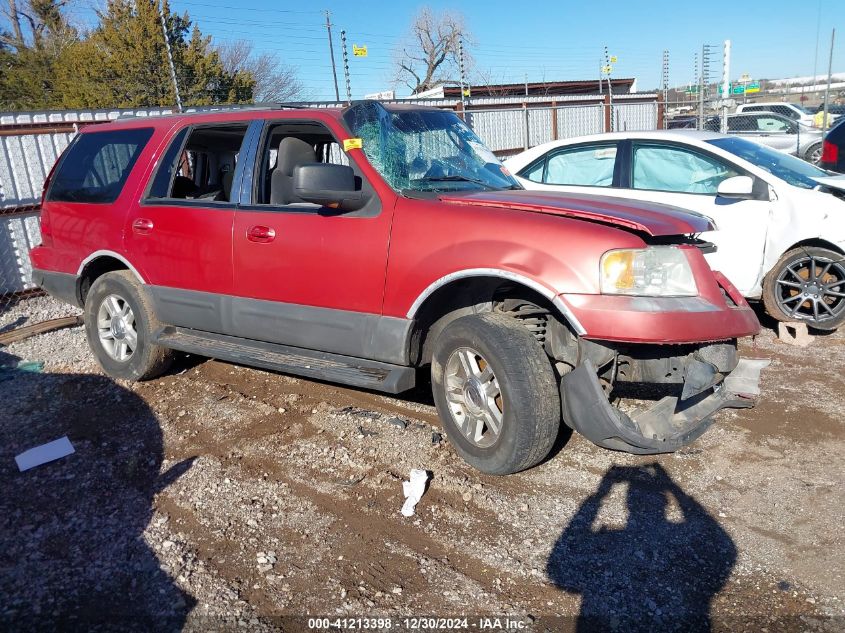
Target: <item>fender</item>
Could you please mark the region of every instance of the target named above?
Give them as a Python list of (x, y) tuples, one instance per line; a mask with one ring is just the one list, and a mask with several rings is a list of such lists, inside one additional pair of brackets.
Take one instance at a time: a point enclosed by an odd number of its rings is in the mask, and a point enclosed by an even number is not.
[(441, 277), (429, 285), (415, 300), (405, 316), (409, 319), (414, 319), (417, 312), (426, 299), (439, 288), (455, 280), (474, 277), (496, 277), (519, 283), (537, 292), (552, 302), (559, 312), (569, 323), (578, 335), (586, 335), (586, 330), (568, 307), (562, 302), (557, 293), (547, 287), (532, 279), (511, 271), (492, 268), (475, 268), (456, 271)]
[(131, 263), (123, 256), (113, 251), (107, 250), (98, 250), (88, 255), (80, 264), (77, 271), (77, 276), (81, 276), (84, 269), (89, 263), (99, 257), (111, 257), (120, 261), (133, 273), (140, 283), (147, 285), (145, 280), (132, 263)]

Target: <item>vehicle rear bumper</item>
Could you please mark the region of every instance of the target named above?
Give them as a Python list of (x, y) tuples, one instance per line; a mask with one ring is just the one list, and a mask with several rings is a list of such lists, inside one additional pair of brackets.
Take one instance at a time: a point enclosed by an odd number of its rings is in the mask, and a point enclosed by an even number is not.
[[(715, 414), (723, 408), (745, 408), (754, 406), (759, 393), (760, 371), (769, 364), (768, 360), (746, 359), (738, 360), (733, 345), (703, 346), (683, 357), (648, 359), (617, 356), (614, 365), (622, 358), (626, 359), (628, 374), (620, 379), (639, 382), (674, 383), (680, 393), (666, 396), (647, 409), (626, 413), (611, 405), (598, 377), (596, 367), (589, 358), (563, 377), (560, 385), (563, 418), (567, 425), (602, 447), (639, 454), (650, 454), (672, 452), (694, 441), (713, 423)], [(660, 361), (666, 361), (669, 368), (677, 370), (671, 377), (659, 368)]]
[(52, 296), (77, 307), (81, 307), (80, 300), (78, 294), (78, 276), (74, 274), (49, 271), (37, 269), (32, 269), (32, 279), (34, 284), (40, 287)]

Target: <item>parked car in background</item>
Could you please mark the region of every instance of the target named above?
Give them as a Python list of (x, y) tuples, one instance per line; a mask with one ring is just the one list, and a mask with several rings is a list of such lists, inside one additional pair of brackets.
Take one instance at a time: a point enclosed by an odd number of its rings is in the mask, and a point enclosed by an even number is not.
[(675, 116), (667, 119), (667, 129), (697, 129), (698, 125), (698, 116)]
[(833, 126), (824, 137), (824, 142), (822, 155), (820, 161), (819, 166), (830, 171), (841, 173), (845, 173), (845, 119), (842, 120)]
[[(829, 104), (828, 109), (828, 114), (833, 116), (837, 118), (842, 117), (845, 113), (845, 104)], [(823, 103), (818, 106), (816, 113), (824, 111), (824, 105)]]
[(717, 248), (706, 256), (714, 270), (722, 271), (747, 298), (762, 300), (768, 313), (780, 321), (803, 321), (820, 330), (834, 330), (845, 320), (845, 180), (789, 155), (741, 137), (703, 131), (679, 130), (669, 131), (611, 133), (557, 141), (539, 146), (507, 160), (505, 164), (527, 189), (573, 193), (599, 193), (605, 196), (668, 204), (701, 213), (712, 219), (718, 230), (705, 232), (699, 237), (713, 243)]
[(784, 102), (756, 102), (748, 104), (742, 104), (736, 107), (736, 114), (755, 112), (773, 112), (809, 126), (813, 127), (813, 117), (816, 111), (808, 108), (799, 104)]
[[(84, 308), (88, 341), (97, 360), (111, 377), (140, 381), (163, 373), (176, 350), (392, 393), (413, 388), (419, 367), (429, 367), (434, 401), (452, 445), (465, 460), (485, 473), (506, 474), (530, 467), (549, 455), (562, 421), (603, 447), (640, 453), (672, 452), (701, 435), (720, 408), (752, 406), (763, 361), (739, 360), (735, 339), (758, 332), (757, 318), (735, 287), (708, 267), (696, 235), (714, 228), (704, 216), (652, 203), (525, 191), (455, 112), (363, 101), (342, 109), (249, 110), (133, 119), (83, 128), (62, 157), (47, 184), (41, 212), (43, 243), (31, 251), (35, 280), (52, 294)], [(649, 408), (629, 415), (611, 405), (607, 394), (619, 382), (660, 383), (673, 392)]]
[[(816, 165), (821, 158), (823, 137), (823, 133), (820, 129), (807, 126), (794, 120), (773, 112), (753, 112), (730, 115), (727, 116), (727, 134), (741, 136), (755, 141), (782, 152), (797, 156)], [(710, 116), (705, 122), (705, 130), (720, 132), (721, 120), (719, 116)]]

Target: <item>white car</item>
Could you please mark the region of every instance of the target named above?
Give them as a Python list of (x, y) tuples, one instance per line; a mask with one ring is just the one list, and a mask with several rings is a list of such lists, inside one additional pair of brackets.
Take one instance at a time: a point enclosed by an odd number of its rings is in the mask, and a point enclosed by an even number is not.
[(797, 104), (785, 102), (757, 102), (759, 103), (744, 104), (737, 106), (736, 113), (769, 112), (773, 112), (789, 118), (811, 127), (814, 125), (814, 115), (817, 113)]
[(715, 245), (717, 250), (706, 255), (712, 268), (725, 274), (746, 298), (763, 300), (767, 313), (781, 321), (804, 321), (816, 329), (833, 330), (845, 322), (845, 176), (835, 176), (801, 160), (740, 137), (696, 130), (669, 130), (663, 131), (610, 133), (557, 141), (538, 146), (507, 160), (505, 165), (526, 189), (585, 193), (650, 201), (693, 210), (711, 218), (718, 230), (701, 234), (699, 238)]

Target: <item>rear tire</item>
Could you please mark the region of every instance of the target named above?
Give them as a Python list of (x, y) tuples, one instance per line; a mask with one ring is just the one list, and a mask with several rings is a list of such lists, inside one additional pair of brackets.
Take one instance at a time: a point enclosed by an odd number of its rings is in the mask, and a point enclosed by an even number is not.
[(434, 345), (431, 369), (433, 396), (447, 435), (463, 459), (481, 472), (497, 475), (514, 473), (534, 466), (549, 454), (559, 431), (561, 414), (559, 391), (550, 361), (534, 336), (516, 320), (502, 314), (487, 313), (462, 317), (450, 323), (439, 335)]
[(123, 270), (105, 273), (94, 281), (85, 299), (85, 327), (89, 345), (96, 359), (106, 374), (113, 378), (134, 381), (150, 379), (163, 374), (169, 367), (174, 357), (174, 351), (152, 343), (153, 334), (162, 327), (155, 315), (150, 301), (140, 284), (131, 272)]
[(823, 150), (823, 144), (820, 142), (809, 147), (806, 152), (804, 156), (804, 160), (816, 166), (820, 162)]
[(784, 254), (764, 279), (762, 297), (767, 313), (777, 320), (785, 322), (804, 322), (815, 329), (829, 331), (835, 330), (845, 322), (845, 256), (829, 249), (808, 246), (794, 249)]

